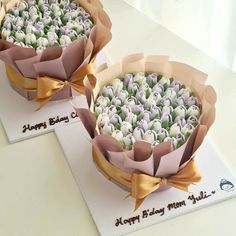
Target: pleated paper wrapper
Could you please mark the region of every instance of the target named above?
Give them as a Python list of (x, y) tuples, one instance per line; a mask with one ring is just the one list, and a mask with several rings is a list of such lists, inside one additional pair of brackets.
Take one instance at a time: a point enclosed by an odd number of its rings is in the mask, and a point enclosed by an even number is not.
[[(202, 143), (208, 131), (215, 119), (215, 112), (216, 94), (213, 88), (209, 85), (205, 84), (207, 78), (206, 74), (186, 64), (174, 61), (170, 61), (168, 56), (145, 56), (142, 54), (134, 54), (124, 58), (118, 63), (106, 68), (106, 66), (96, 75), (97, 81), (95, 88), (92, 91), (87, 82), (87, 99), (90, 110), (84, 109), (76, 108), (78, 114), (84, 125), (91, 137), (92, 146), (98, 150), (104, 161), (114, 166), (123, 172), (131, 174), (136, 171), (152, 176), (159, 177), (167, 177), (175, 174), (185, 166), (191, 160), (195, 157), (198, 149)], [(120, 77), (128, 73), (137, 73), (140, 72), (154, 72), (170, 78), (172, 77), (188, 87), (193, 91), (201, 103), (202, 109), (198, 124), (191, 135), (185, 143), (174, 151), (170, 141), (161, 143), (153, 147), (148, 143), (144, 141), (138, 141), (134, 143), (132, 150), (127, 151), (122, 148), (118, 141), (109, 135), (99, 134), (99, 130), (96, 126), (96, 119), (93, 113), (94, 105), (94, 101), (103, 87), (111, 82), (115, 78)], [(117, 183), (111, 176), (106, 176), (115, 182), (120, 186), (127, 189), (127, 186), (122, 185), (122, 181)], [(162, 186), (160, 189), (166, 189), (166, 186)], [(205, 158), (200, 156), (197, 158)]]

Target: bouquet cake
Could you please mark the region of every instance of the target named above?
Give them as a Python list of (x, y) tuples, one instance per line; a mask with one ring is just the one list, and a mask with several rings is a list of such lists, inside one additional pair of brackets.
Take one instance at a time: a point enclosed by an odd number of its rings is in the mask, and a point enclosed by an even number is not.
[(145, 198), (153, 192), (172, 187), (187, 191), (189, 185), (199, 182), (201, 178), (200, 174), (194, 162), (195, 155), (207, 132), (214, 121), (216, 96), (214, 89), (205, 84), (207, 76), (203, 73), (185, 64), (171, 61), (165, 56), (153, 56), (145, 57), (142, 53), (125, 57), (121, 62), (103, 70), (96, 74), (97, 84), (92, 90), (89, 80), (85, 79), (87, 101), (90, 109), (76, 109), (79, 116), (92, 139), (93, 158), (99, 170), (112, 181), (129, 191), (131, 196), (136, 199), (136, 208), (138, 208)]
[(72, 89), (80, 93), (84, 92), (83, 84), (82, 82), (85, 75), (90, 75), (90, 82), (93, 83), (94, 63), (96, 55), (109, 41), (111, 38), (110, 30), (111, 26), (110, 20), (104, 11), (99, 0), (31, 0), (27, 1), (13, 0), (3, 2), (0, 13), (1, 28), (0, 51), (0, 59), (4, 61), (6, 65), (6, 69), (9, 80), (13, 88), (22, 95), (30, 100), (36, 98), (43, 105), (49, 100), (55, 100), (67, 98), (72, 96)]

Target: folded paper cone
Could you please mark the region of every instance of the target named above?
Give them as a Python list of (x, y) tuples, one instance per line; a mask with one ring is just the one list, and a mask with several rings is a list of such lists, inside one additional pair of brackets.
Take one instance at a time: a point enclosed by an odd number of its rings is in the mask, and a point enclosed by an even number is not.
[[(19, 74), (26, 79), (30, 79), (37, 80), (38, 77), (43, 76), (47, 76), (58, 80), (65, 81), (69, 80), (73, 73), (82, 67), (87, 64), (93, 63), (94, 68), (95, 66), (95, 58), (97, 54), (111, 39), (111, 23), (106, 13), (104, 12), (103, 7), (99, 0), (75, 0), (88, 12), (89, 12), (95, 23), (87, 40), (82, 37), (74, 41), (65, 48), (59, 47), (48, 47), (39, 54), (36, 53), (35, 49), (17, 46), (0, 39), (0, 59), (5, 62), (7, 71), (10, 68), (16, 72), (15, 78), (12, 73), (8, 73), (11, 85), (16, 91), (29, 100), (36, 98), (37, 87), (34, 88), (35, 91), (26, 89), (13, 81), (14, 78), (20, 80), (16, 75)], [(11, 9), (18, 4), (21, 0), (11, 0), (5, 2), (0, 11), (0, 21), (2, 21), (7, 10)], [(68, 88), (60, 89), (57, 94), (53, 95), (49, 100), (56, 100), (68, 98), (72, 95), (71, 87)]]
[[(207, 75), (200, 71), (188, 65), (182, 63), (170, 61), (167, 56), (145, 56), (142, 54), (128, 55), (118, 63), (102, 70), (96, 75), (97, 82), (95, 87), (92, 91), (85, 79), (85, 83), (87, 90), (87, 99), (90, 110), (75, 108), (85, 127), (88, 131), (92, 139), (93, 153), (93, 157), (99, 169), (111, 179), (117, 183), (130, 191), (132, 196), (134, 196), (130, 180), (131, 176), (135, 175), (135, 182), (141, 188), (142, 183), (138, 181), (141, 179), (149, 179), (155, 182), (158, 186), (149, 193), (172, 186), (187, 191), (189, 184), (200, 181), (200, 176), (193, 162), (195, 156), (197, 151), (215, 118), (215, 113), (216, 93), (212, 87), (205, 85)], [(124, 150), (120, 143), (110, 135), (100, 134), (99, 130), (96, 124), (94, 112), (95, 104), (94, 104), (103, 87), (111, 83), (113, 79), (122, 77), (127, 73), (137, 73), (141, 71), (144, 72), (150, 72), (167, 77), (172, 77), (188, 87), (196, 96), (201, 105), (201, 114), (198, 124), (185, 142), (185, 143), (173, 151), (171, 141), (163, 142), (152, 147), (147, 141), (136, 141), (131, 150)], [(183, 177), (185, 172), (188, 172), (189, 182), (186, 187), (180, 184), (175, 185), (173, 182), (177, 183)]]

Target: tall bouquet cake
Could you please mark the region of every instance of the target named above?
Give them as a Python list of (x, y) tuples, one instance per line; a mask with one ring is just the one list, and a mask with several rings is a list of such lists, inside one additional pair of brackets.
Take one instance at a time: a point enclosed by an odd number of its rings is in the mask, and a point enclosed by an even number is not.
[(92, 91), (88, 80), (85, 79), (87, 100), (90, 109), (77, 109), (78, 114), (92, 139), (93, 153), (93, 159), (98, 167), (108, 178), (129, 191), (136, 200), (136, 209), (150, 193), (172, 187), (187, 191), (189, 185), (200, 181), (201, 177), (194, 162), (195, 155), (207, 132), (214, 121), (216, 96), (214, 89), (210, 86), (205, 85), (207, 75), (185, 64), (171, 61), (166, 56), (154, 56), (144, 57), (141, 53), (124, 58), (121, 62), (103, 70), (96, 75), (97, 83)]
[[(30, 0), (26, 1), (14, 0), (2, 2), (0, 13), (1, 31), (0, 48), (0, 59), (6, 63), (6, 69), (9, 80), (13, 88), (26, 98), (31, 99), (37, 98), (42, 105), (49, 100), (56, 100), (71, 97), (72, 93), (72, 89), (83, 94), (84, 90), (82, 81), (85, 75), (89, 75), (93, 74), (94, 64), (96, 54), (108, 43), (111, 38), (110, 28), (111, 24), (107, 14), (105, 13), (99, 0)], [(93, 79), (91, 75), (91, 83)]]

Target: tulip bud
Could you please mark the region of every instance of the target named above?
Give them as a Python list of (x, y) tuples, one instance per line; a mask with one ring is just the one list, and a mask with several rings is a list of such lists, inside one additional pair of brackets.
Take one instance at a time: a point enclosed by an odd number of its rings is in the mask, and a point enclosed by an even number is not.
[(148, 125), (148, 128), (151, 130), (153, 130), (157, 132), (159, 132), (161, 129), (162, 128), (161, 121), (157, 119), (152, 120)]
[(11, 30), (10, 30), (3, 28), (2, 31), (2, 37), (5, 39), (11, 35)]
[(157, 139), (161, 142), (167, 137), (169, 136), (168, 132), (165, 128), (161, 128), (158, 132), (157, 135)]
[(136, 127), (133, 132), (133, 136), (137, 142), (138, 141), (139, 141), (143, 139), (144, 132), (142, 128), (138, 127)]
[(132, 126), (129, 122), (123, 121), (122, 121), (120, 129), (122, 132), (124, 136), (125, 136), (132, 132), (133, 130)]
[(43, 37), (39, 37), (37, 40), (37, 46), (40, 47), (40, 46), (43, 47), (47, 47), (48, 45), (48, 39)]
[(21, 30), (20, 30), (16, 32), (15, 35), (16, 40), (23, 41), (24, 41), (25, 37), (25, 33)]
[(97, 98), (96, 103), (96, 104), (101, 105), (104, 107), (109, 106), (110, 102), (109, 98), (107, 97), (105, 97), (101, 96)]
[(106, 97), (112, 98), (114, 96), (113, 87), (110, 85), (106, 86), (102, 89), (102, 95)]
[(139, 85), (136, 83), (129, 83), (128, 86), (128, 93), (131, 95), (137, 94), (136, 93), (139, 89)]
[(117, 114), (113, 114), (110, 119), (110, 123), (115, 124), (113, 125), (120, 124), (122, 123), (122, 121), (121, 117)]
[(102, 128), (102, 133), (105, 134), (111, 135), (114, 131), (115, 129), (114, 125), (110, 123), (106, 123)]
[(185, 118), (181, 116), (177, 116), (174, 121), (176, 123), (178, 123), (182, 128), (186, 123), (186, 122)]
[(121, 99), (117, 97), (113, 97), (111, 101), (113, 105), (117, 106), (115, 107), (120, 107), (122, 104), (122, 100)]
[(116, 93), (121, 90), (123, 89), (123, 83), (120, 79), (116, 78), (118, 79), (113, 79), (111, 83), (112, 87), (113, 87), (114, 93)]
[(143, 139), (148, 142), (152, 144), (153, 142), (157, 140), (157, 133), (153, 130), (147, 130), (144, 134)]
[(104, 113), (100, 113), (102, 114), (99, 114), (97, 120), (97, 124), (99, 127), (103, 127), (105, 124), (109, 123), (109, 118), (108, 114)]
[(171, 137), (173, 137), (179, 134), (180, 132), (181, 134), (181, 126), (179, 124), (175, 123), (171, 126), (170, 131), (171, 132), (169, 132)]
[(151, 109), (151, 107), (155, 107), (156, 105), (156, 101), (152, 98), (149, 97), (146, 101), (145, 100), (144, 107), (147, 109)]
[(159, 81), (160, 84), (165, 85), (165, 83), (168, 87), (170, 84), (170, 79), (163, 76)]
[(112, 105), (109, 107), (107, 107), (107, 111), (110, 118), (111, 117), (115, 114), (117, 114), (117, 110), (116, 106)]
[(120, 142), (123, 141), (123, 134), (120, 130), (116, 130), (112, 132), (111, 136), (116, 139), (116, 140)]
[(100, 114), (104, 112), (105, 111), (105, 107), (101, 105), (95, 106), (95, 110), (94, 108), (96, 114)]
[(136, 105), (132, 107), (132, 112), (139, 114), (143, 112), (144, 110), (144, 108), (142, 104), (138, 104), (140, 105)]
[(188, 116), (187, 123), (189, 124), (193, 124), (191, 125), (196, 126), (198, 124), (198, 120), (197, 117), (196, 117), (192, 115), (189, 117)]
[(33, 34), (26, 34), (25, 39), (25, 43), (30, 45), (36, 43), (36, 39), (37, 40), (35, 35)]
[(148, 122), (146, 123), (149, 123), (151, 119), (151, 112), (149, 111), (143, 111), (141, 114), (142, 119), (146, 121)]
[(193, 132), (194, 128), (194, 126), (193, 125), (189, 123), (190, 124), (185, 124), (187, 125), (183, 126), (182, 131), (181, 129), (182, 134), (186, 135), (184, 136), (191, 134)]
[(152, 87), (157, 84), (157, 74), (156, 73), (151, 73), (153, 74), (149, 74), (147, 77), (147, 82), (149, 85), (150, 86), (151, 84), (151, 88)]
[(200, 108), (198, 106), (194, 105), (193, 105), (189, 107), (187, 111), (187, 114), (191, 116), (192, 115), (198, 117), (199, 117), (200, 113)]
[(161, 112), (160, 108), (155, 105), (152, 104), (150, 108), (151, 115), (151, 119), (158, 118), (156, 117), (160, 118), (161, 116)]
[(157, 83), (153, 88), (153, 91), (157, 92), (161, 94), (163, 91), (164, 93), (164, 88), (162, 84)]
[(139, 127), (143, 129), (145, 131), (149, 130), (148, 129), (148, 122), (146, 120), (142, 119), (139, 121), (137, 121), (137, 127)]
[(125, 104), (131, 107), (132, 110), (132, 106), (133, 107), (137, 104), (137, 100), (136, 97), (130, 96), (132, 97), (128, 97), (125, 101)]
[(123, 105), (121, 108), (121, 110), (127, 117), (128, 113), (132, 112), (132, 110), (128, 105)]
[(137, 84), (141, 84), (145, 82), (146, 82), (146, 80), (145, 73), (141, 72), (137, 73), (134, 77), (134, 82), (139, 83)]
[(132, 147), (135, 141), (135, 138), (131, 135), (133, 134), (129, 134), (123, 138), (124, 148), (128, 150), (132, 149)]
[(115, 95), (123, 101), (121, 102), (124, 102), (128, 96), (129, 95), (127, 91), (125, 90), (119, 90), (119, 92), (118, 90), (116, 94), (118, 95)]
[(129, 83), (133, 83), (133, 79), (134, 79), (132, 74), (125, 74), (124, 79), (124, 85), (127, 86), (128, 86)]
[(66, 35), (62, 35), (59, 41), (61, 46), (65, 47), (69, 45), (71, 42), (71, 41), (70, 37)]
[(171, 114), (174, 110), (172, 106), (164, 106), (162, 109), (162, 113), (169, 114)]
[(176, 115), (179, 116), (185, 117), (186, 112), (186, 108), (182, 105), (181, 105), (177, 107), (176, 106), (175, 111)]
[(137, 121), (137, 115), (136, 115), (133, 113), (128, 113), (125, 119), (125, 121), (129, 122), (130, 124), (135, 125)]

